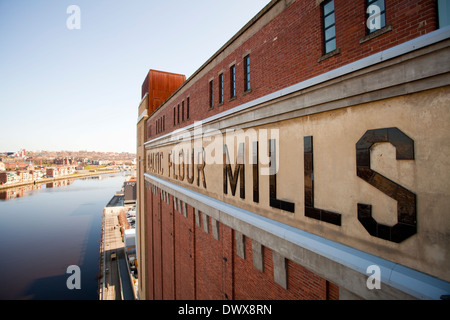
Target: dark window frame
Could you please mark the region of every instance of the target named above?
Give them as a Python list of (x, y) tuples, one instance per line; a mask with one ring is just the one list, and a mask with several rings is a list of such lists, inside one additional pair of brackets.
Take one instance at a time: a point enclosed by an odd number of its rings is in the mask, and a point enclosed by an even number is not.
[(222, 72), (220, 75), (219, 73), (219, 87), (218, 85), (219, 93), (219, 104), (223, 104), (224, 102), (224, 77)]
[(214, 80), (210, 80), (209, 83), (209, 107), (211, 110), (214, 106)]
[(250, 70), (250, 55), (246, 55), (244, 58), (244, 92), (247, 92), (251, 90)]
[(182, 122), (186, 121), (185, 120), (185, 112), (184, 114), (185, 110), (184, 105), (184, 101), (183, 99), (181, 106), (182, 104), (182, 111), (181, 109), (182, 118)]
[[(332, 52), (336, 50), (337, 48), (336, 26), (336, 22), (335, 9), (334, 0), (329, 0), (322, 3), (322, 24), (323, 42), (323, 46), (324, 54), (327, 54)], [(326, 28), (326, 18), (330, 17), (332, 14), (334, 17), (334, 22)], [(325, 7), (332, 2), (333, 4), (333, 9), (329, 13), (325, 14)], [(327, 35), (326, 34), (329, 29), (334, 28), (334, 36), (330, 38), (327, 39)], [(335, 44), (334, 48), (330, 50), (327, 50), (327, 44), (334, 40)]]
[(236, 97), (236, 70), (235, 65), (232, 65), (230, 68), (230, 99), (232, 99)]
[(187, 97), (187, 102), (186, 106), (187, 110), (186, 109), (187, 116), (187, 120), (191, 119), (190, 118), (190, 97)]

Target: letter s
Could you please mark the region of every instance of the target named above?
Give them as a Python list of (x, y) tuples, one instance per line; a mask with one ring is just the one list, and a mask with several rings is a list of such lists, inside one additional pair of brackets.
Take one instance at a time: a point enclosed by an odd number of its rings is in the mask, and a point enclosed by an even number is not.
[(402, 186), (388, 179), (370, 168), (370, 150), (374, 143), (383, 143), (388, 142), (394, 145), (396, 149), (396, 160), (414, 160), (414, 141), (397, 128), (385, 128), (383, 129), (368, 130), (356, 144), (356, 152), (357, 176), (367, 182), (393, 199), (397, 200), (397, 224), (393, 226), (388, 226), (378, 223), (372, 216), (371, 205), (358, 203), (358, 219), (368, 232), (373, 236), (393, 242), (399, 243), (416, 233), (416, 195)]

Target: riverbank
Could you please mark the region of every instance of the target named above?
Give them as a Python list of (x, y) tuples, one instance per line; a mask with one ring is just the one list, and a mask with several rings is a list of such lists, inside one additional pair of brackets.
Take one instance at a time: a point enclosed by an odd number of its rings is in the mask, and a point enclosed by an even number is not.
[(137, 300), (136, 290), (134, 289), (135, 280), (130, 271), (126, 245), (125, 244), (125, 230), (131, 228), (127, 218), (126, 213), (135, 206), (135, 204), (129, 205), (118, 204), (120, 205), (108, 205), (103, 209), (102, 222), (102, 234), (100, 248), (98, 292), (99, 300)]
[(47, 178), (31, 181), (22, 182), (13, 184), (8, 184), (0, 185), (0, 190), (5, 190), (7, 189), (20, 187), (28, 185), (39, 184), (57, 181), (64, 180), (73, 179), (92, 176), (99, 175), (109, 174), (113, 173), (117, 173), (123, 171), (123, 170), (116, 169), (114, 170), (98, 170), (78, 173), (57, 177), (51, 178)]

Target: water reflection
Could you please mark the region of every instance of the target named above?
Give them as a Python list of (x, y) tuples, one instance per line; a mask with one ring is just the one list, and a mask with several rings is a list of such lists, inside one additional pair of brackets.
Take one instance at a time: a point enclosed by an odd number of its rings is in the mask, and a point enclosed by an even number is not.
[[(102, 211), (116, 191), (120, 189), (128, 175), (122, 173), (63, 180), (33, 185), (29, 185), (0, 191), (0, 233), (0, 299), (97, 299), (97, 281), (101, 232)], [(67, 277), (66, 270), (69, 265), (78, 265), (81, 270), (81, 290), (68, 290), (66, 286)]]
[[(117, 175), (106, 174), (104, 175), (96, 175), (84, 177), (73, 179), (57, 180), (49, 182), (44, 182), (25, 185), (17, 187), (13, 187), (6, 189), (0, 190), (0, 200), (11, 200), (17, 198), (26, 196), (31, 195), (32, 191), (37, 190), (44, 188), (54, 188), (63, 187), (67, 186), (72, 185), (75, 180), (105, 180), (105, 179), (117, 177)], [(128, 172), (123, 175), (126, 177), (131, 176), (131, 173)]]

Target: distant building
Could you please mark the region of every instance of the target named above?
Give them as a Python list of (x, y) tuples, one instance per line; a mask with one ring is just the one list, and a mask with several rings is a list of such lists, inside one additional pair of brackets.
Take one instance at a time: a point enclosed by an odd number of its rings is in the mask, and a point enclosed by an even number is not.
[(24, 149), (19, 150), (17, 153), (14, 154), (15, 157), (20, 158), (25, 158), (26, 156), (26, 150)]
[(57, 168), (51, 167), (50, 168), (46, 168), (46, 176), (50, 178), (58, 177), (59, 175), (59, 170), (58, 172)]
[(8, 182), (8, 173), (6, 172), (0, 172), (0, 184), (4, 184)]
[(18, 177), (16, 172), (12, 171), (4, 171), (0, 172), (0, 183), (3, 184), (8, 184), (12, 183), (17, 182), (19, 181), (19, 177)]
[(124, 182), (124, 203), (127, 204), (135, 204), (136, 202), (136, 182), (135, 178), (133, 178), (128, 181)]
[(5, 163), (5, 169), (8, 170), (32, 170), (34, 169), (34, 165), (32, 163), (22, 162), (7, 162), (9, 163)]
[(32, 180), (34, 181), (39, 179), (43, 177), (42, 171), (38, 170), (30, 170), (29, 173), (31, 177)]
[(62, 157), (54, 159), (54, 164), (57, 165), (67, 166), (70, 165), (75, 165), (76, 163), (75, 159), (71, 157)]
[(109, 161), (107, 160), (102, 160), (98, 159), (100, 160), (92, 160), (91, 164), (92, 163), (94, 165), (108, 165), (109, 163)]
[(17, 173), (18, 180), (21, 182), (26, 182), (31, 181), (33, 176), (27, 171), (18, 170)]

